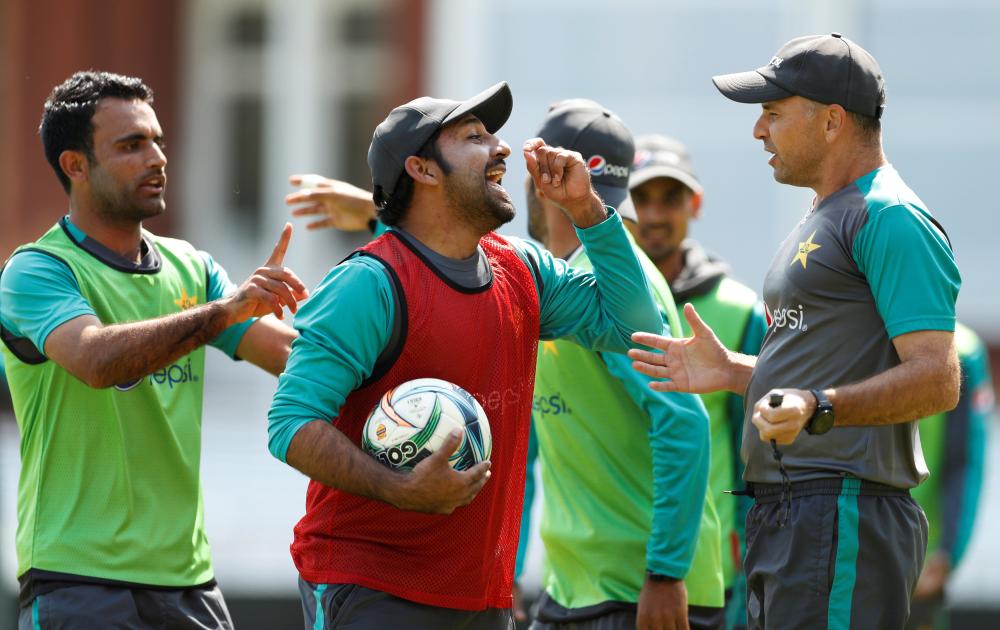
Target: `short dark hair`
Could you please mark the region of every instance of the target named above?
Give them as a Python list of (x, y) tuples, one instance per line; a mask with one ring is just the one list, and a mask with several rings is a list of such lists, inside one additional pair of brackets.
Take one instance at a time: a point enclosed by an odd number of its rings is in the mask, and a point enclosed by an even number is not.
[(873, 116), (850, 111), (848, 113), (858, 127), (862, 137), (866, 144), (871, 145), (877, 144), (881, 134), (881, 126), (880, 119)]
[[(414, 189), (414, 181), (404, 169), (396, 184), (392, 195), (381, 204), (379, 204), (378, 196), (375, 196), (378, 218), (384, 225), (395, 226), (402, 220), (411, 203)], [(438, 146), (438, 142), (441, 132), (440, 127), (414, 155), (424, 159), (433, 159), (447, 175), (452, 171), (451, 165), (445, 161)]]
[(70, 192), (70, 181), (59, 165), (59, 157), (64, 150), (82, 151), (92, 163), (93, 159), (93, 130), (92, 119), (98, 103), (103, 98), (117, 98), (125, 100), (139, 100), (152, 104), (154, 92), (138, 78), (93, 70), (77, 72), (54, 88), (45, 102), (39, 130), (45, 156), (66, 192)]

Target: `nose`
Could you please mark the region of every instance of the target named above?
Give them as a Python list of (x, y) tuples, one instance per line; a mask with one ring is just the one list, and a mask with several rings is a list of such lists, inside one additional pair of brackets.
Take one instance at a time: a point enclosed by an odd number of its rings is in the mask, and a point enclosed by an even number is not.
[(494, 136), (496, 139), (497, 145), (494, 151), (494, 155), (495, 155), (502, 159), (505, 159), (510, 156), (511, 152), (511, 147), (503, 140)]
[(151, 142), (151, 146), (152, 150), (149, 152), (149, 156), (147, 162), (149, 167), (154, 168), (162, 168), (166, 166), (167, 162), (166, 156), (161, 146), (155, 142)]
[(767, 129), (766, 125), (767, 121), (766, 116), (766, 112), (762, 112), (755, 123), (752, 131), (754, 139), (764, 140), (767, 136)]

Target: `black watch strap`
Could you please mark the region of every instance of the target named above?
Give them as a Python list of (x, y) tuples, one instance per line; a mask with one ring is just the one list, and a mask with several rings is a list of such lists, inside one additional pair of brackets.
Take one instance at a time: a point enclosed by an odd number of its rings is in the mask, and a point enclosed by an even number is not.
[(809, 389), (810, 393), (816, 398), (816, 406), (811, 417), (806, 424), (804, 428), (806, 432), (812, 435), (820, 435), (828, 432), (832, 427), (834, 419), (834, 411), (831, 403), (821, 389)]
[(647, 570), (647, 577), (650, 581), (657, 582), (676, 582), (681, 581), (681, 578), (678, 578), (657, 573), (651, 570)]

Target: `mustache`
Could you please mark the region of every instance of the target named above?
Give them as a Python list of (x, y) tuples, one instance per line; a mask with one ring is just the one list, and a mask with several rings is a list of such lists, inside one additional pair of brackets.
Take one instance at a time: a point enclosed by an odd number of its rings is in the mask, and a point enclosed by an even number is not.
[(506, 163), (504, 159), (498, 159), (488, 164), (483, 172), (487, 172), (496, 167), (501, 166), (506, 167)]

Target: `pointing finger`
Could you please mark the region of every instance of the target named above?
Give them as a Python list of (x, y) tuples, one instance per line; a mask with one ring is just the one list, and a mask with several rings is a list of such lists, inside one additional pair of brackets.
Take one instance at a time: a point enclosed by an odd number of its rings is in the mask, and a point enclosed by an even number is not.
[(285, 257), (292, 233), (292, 227), (291, 223), (286, 223), (278, 240), (270, 256), (265, 263), (266, 266), (282, 265)]

